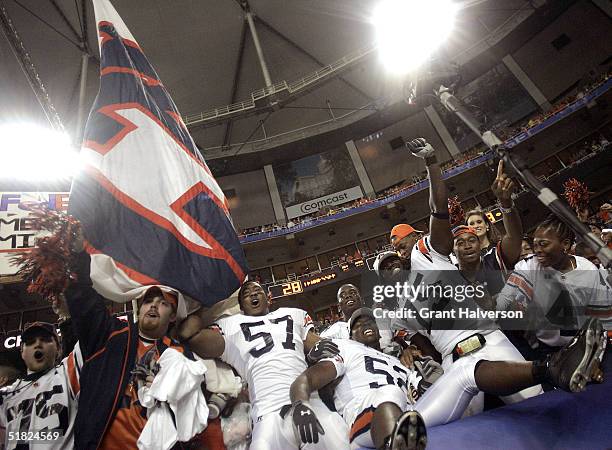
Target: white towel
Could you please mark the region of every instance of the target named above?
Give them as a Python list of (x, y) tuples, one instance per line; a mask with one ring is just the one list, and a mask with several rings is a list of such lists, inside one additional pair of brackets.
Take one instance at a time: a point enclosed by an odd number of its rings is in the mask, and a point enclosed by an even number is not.
[[(141, 404), (148, 409), (147, 413), (148, 419), (138, 441), (138, 448), (142, 450), (166, 450), (170, 448), (177, 442), (186, 442), (206, 428), (209, 413), (205, 398), (200, 387), (206, 372), (206, 365), (200, 360), (192, 361), (176, 350), (168, 347), (159, 359), (160, 369), (149, 389), (144, 385), (138, 392)], [(171, 419), (170, 408), (174, 414), (175, 422)]]

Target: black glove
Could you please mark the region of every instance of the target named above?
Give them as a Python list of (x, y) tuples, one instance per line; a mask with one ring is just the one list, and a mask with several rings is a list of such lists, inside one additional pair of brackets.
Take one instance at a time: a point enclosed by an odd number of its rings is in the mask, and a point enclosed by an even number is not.
[(307, 360), (310, 364), (314, 364), (322, 359), (331, 358), (339, 354), (339, 349), (337, 345), (330, 340), (324, 339), (317, 342), (309, 352), (307, 356)]
[(302, 443), (318, 443), (319, 439), (319, 434), (324, 435), (325, 433), (323, 428), (312, 409), (304, 404), (300, 400), (292, 405), (293, 410), (292, 415), (294, 425), (298, 429)]

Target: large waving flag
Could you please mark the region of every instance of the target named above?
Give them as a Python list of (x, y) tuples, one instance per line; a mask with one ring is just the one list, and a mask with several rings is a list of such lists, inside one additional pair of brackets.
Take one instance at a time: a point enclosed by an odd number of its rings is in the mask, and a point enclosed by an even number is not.
[(172, 99), (131, 33), (108, 0), (94, 0), (101, 58), (101, 74), (100, 89), (87, 123), (81, 152), (86, 168), (73, 182), (69, 212), (81, 221), (92, 258), (92, 279), (96, 290), (111, 300), (125, 302), (142, 290), (142, 286), (155, 284), (169, 286), (205, 305), (211, 305), (229, 296), (244, 279), (247, 268), (245, 258), (230, 217), (225, 197), (191, 138)]

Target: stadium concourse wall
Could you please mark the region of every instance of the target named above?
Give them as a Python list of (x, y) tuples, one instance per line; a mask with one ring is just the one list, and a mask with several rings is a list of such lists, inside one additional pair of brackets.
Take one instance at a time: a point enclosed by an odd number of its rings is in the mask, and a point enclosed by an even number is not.
[[(241, 242), (245, 244), (291, 234), (317, 226), (326, 225), (344, 218), (382, 207), (408, 197), (420, 191), (426, 190), (429, 185), (428, 180), (422, 180), (411, 187), (397, 194), (373, 202), (331, 215), (310, 220), (289, 228), (284, 228), (268, 232), (259, 233), (242, 237)], [(609, 78), (606, 82), (582, 98), (575, 101), (559, 112), (538, 125), (511, 138), (504, 143), (504, 147), (509, 149), (513, 148), (582, 109), (612, 88), (612, 78)], [(471, 160), (459, 166), (444, 172), (443, 178), (448, 179), (481, 165), (495, 157), (495, 152), (489, 151), (481, 156)]]

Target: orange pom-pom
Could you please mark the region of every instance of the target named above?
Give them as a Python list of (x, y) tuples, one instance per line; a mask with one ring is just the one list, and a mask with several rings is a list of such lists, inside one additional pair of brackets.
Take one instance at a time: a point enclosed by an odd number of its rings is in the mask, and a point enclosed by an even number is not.
[(30, 282), (27, 289), (28, 293), (36, 293), (46, 299), (51, 300), (64, 291), (68, 284), (70, 277), (69, 265), (72, 253), (72, 245), (79, 234), (80, 224), (75, 218), (59, 211), (51, 210), (42, 205), (31, 205), (27, 208), (32, 212), (32, 228), (51, 233), (36, 240), (36, 247), (12, 257), (11, 262), (21, 267), (16, 274)]
[(582, 210), (588, 207), (589, 200), (590, 194), (587, 185), (574, 178), (571, 178), (564, 183), (564, 197), (570, 206), (575, 210)]
[(448, 198), (448, 203), (449, 217), (451, 228), (455, 227), (463, 223), (464, 219), (464, 211), (462, 206), (458, 199), (458, 196)]

